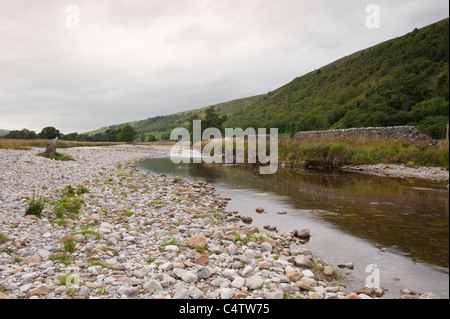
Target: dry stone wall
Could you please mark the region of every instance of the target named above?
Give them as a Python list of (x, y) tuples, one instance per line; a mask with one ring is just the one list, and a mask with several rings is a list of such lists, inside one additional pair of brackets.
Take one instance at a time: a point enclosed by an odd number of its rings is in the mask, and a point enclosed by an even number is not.
[(380, 127), (358, 128), (344, 129), (321, 131), (298, 132), (293, 138), (293, 140), (313, 139), (332, 138), (379, 138), (394, 141), (403, 140), (418, 141), (433, 142), (431, 138), (423, 134), (413, 126), (395, 126), (391, 127)]

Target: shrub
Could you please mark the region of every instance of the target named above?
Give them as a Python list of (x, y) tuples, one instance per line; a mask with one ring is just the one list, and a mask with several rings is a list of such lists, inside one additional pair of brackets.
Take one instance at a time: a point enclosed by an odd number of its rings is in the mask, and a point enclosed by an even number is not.
[(25, 215), (33, 215), (37, 217), (40, 217), (44, 208), (45, 208), (45, 204), (44, 200), (42, 196), (37, 196), (33, 192), (33, 195), (31, 199), (28, 204), (28, 207), (25, 213)]

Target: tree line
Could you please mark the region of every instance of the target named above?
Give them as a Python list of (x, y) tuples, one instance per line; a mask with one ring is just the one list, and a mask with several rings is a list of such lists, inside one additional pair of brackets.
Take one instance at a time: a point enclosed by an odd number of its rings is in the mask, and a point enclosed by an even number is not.
[(40, 133), (36, 133), (35, 131), (25, 128), (21, 130), (13, 130), (3, 137), (6, 139), (23, 139), (27, 140), (38, 139), (53, 139), (58, 137), (60, 139), (70, 141), (106, 142), (121, 142), (132, 143), (137, 139), (138, 135), (135, 129), (131, 125), (127, 125), (119, 129), (109, 129), (104, 133), (97, 133), (93, 135), (84, 134), (80, 134), (76, 132), (68, 134), (64, 134), (54, 127), (44, 127)]

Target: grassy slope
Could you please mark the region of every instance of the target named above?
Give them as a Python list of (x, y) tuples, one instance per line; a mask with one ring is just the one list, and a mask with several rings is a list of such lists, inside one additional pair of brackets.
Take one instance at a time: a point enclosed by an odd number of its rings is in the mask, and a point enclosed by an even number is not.
[[(402, 125), (414, 125), (426, 133), (442, 135), (444, 123), (448, 123), (449, 77), (449, 20), (447, 19), (430, 26), (412, 32), (404, 36), (355, 53), (332, 63), (320, 69), (305, 75), (268, 94), (227, 102), (214, 106), (219, 115), (226, 115), (225, 127), (278, 127), (281, 133), (292, 135), (300, 131), (355, 127)], [(203, 115), (204, 108), (130, 123), (140, 133), (150, 133), (158, 137), (176, 127), (187, 126), (189, 120), (192, 115)], [(440, 98), (437, 103), (441, 110), (422, 113), (412, 111), (415, 104)], [(129, 123), (109, 127), (119, 128)], [(106, 128), (90, 133), (105, 132)], [(427, 104), (424, 109), (432, 109)]]

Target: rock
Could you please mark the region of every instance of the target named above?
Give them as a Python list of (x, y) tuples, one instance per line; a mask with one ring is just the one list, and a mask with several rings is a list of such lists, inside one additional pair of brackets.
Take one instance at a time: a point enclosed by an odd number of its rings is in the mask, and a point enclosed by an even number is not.
[(400, 294), (405, 295), (415, 295), (416, 293), (411, 290), (412, 289), (406, 288), (404, 288), (400, 290)]
[(188, 290), (183, 288), (183, 289), (178, 290), (173, 296), (173, 299), (189, 299), (189, 292)]
[(165, 263), (160, 265), (159, 268), (163, 271), (168, 271), (174, 268), (173, 263), (171, 262), (167, 262)]
[(296, 236), (300, 238), (306, 239), (311, 237), (310, 230), (311, 229), (301, 229), (303, 230), (299, 230), (296, 232)]
[(179, 247), (174, 245), (167, 245), (166, 247), (165, 245), (164, 251), (176, 253), (179, 251)]
[(190, 271), (186, 271), (182, 276), (181, 278), (184, 282), (188, 283), (192, 283), (197, 281), (198, 279), (197, 275)]
[(206, 237), (202, 235), (197, 235), (199, 236), (193, 236), (190, 238), (188, 243), (189, 247), (194, 248), (200, 248), (204, 249), (206, 245)]
[(294, 287), (297, 287), (301, 289), (301, 290), (305, 290), (313, 292), (315, 291), (313, 287), (307, 284), (307, 283), (303, 281), (299, 281), (294, 284)]
[(258, 214), (264, 213), (265, 209), (262, 207), (258, 207), (257, 206), (256, 211)]
[(230, 280), (234, 280), (234, 277), (237, 276), (237, 272), (233, 269), (225, 269), (222, 274), (224, 277)]
[(236, 276), (232, 283), (231, 282), (231, 286), (235, 288), (240, 289), (244, 286), (245, 282), (245, 279), (241, 277)]
[(31, 257), (26, 261), (26, 264), (38, 264), (42, 261), (42, 257), (39, 255), (35, 255)]
[(205, 265), (209, 263), (210, 259), (208, 255), (201, 255), (199, 256), (194, 259), (194, 263), (201, 265)]
[(49, 292), (48, 287), (45, 285), (40, 285), (40, 286), (36, 288), (31, 290), (30, 292), (30, 296), (32, 296), (47, 295)]
[(333, 273), (333, 268), (329, 266), (325, 266), (323, 270), (323, 274), (327, 276), (331, 276)]
[(221, 299), (229, 299), (233, 298), (234, 290), (230, 288), (223, 288), (219, 290), (220, 298)]
[(256, 271), (256, 269), (251, 266), (247, 266), (243, 269), (242, 273), (242, 277), (246, 278), (247, 277), (252, 276)]
[(273, 248), (272, 245), (266, 242), (265, 242), (261, 244), (261, 251), (264, 252), (271, 252)]
[(354, 264), (352, 263), (347, 263), (345, 266), (347, 269), (352, 270), (354, 269)]
[(235, 292), (233, 295), (234, 298), (237, 299), (243, 299), (247, 297), (248, 295), (248, 293), (246, 292), (239, 291), (241, 292)]
[(290, 272), (286, 273), (286, 277), (292, 282), (296, 282), (300, 280), (301, 278), (300, 274), (298, 272), (294, 271), (292, 272)]
[(61, 286), (57, 287), (54, 291), (54, 292), (56, 295), (60, 295), (66, 292), (66, 287), (64, 286)]
[(284, 293), (281, 291), (276, 291), (274, 292), (267, 292), (264, 294), (264, 298), (270, 300), (277, 300), (284, 299)]
[(163, 289), (160, 283), (156, 280), (150, 280), (146, 282), (145, 282), (143, 286), (143, 287), (146, 291), (147, 289), (149, 293), (153, 293), (160, 290), (164, 290)]
[(90, 292), (90, 289), (86, 286), (82, 286), (79, 291), (78, 294), (81, 296), (88, 296)]
[(427, 292), (425, 293), (421, 295), (420, 295), (419, 299), (442, 299), (438, 295), (431, 292)]
[(0, 300), (4, 300), (11, 299), (13, 298), (11, 297), (10, 296), (5, 294), (2, 292), (0, 292)]
[(361, 297), (355, 292), (353, 292), (349, 294), (343, 299), (361, 299)]
[(287, 283), (281, 283), (279, 287), (280, 287), (281, 290), (289, 294), (294, 294), (296, 292), (295, 287), (294, 287), (291, 285)]
[(246, 224), (251, 224), (253, 221), (252, 217), (246, 216), (242, 216), (241, 218), (242, 222), (244, 222)]
[(138, 295), (139, 293), (139, 291), (137, 287), (127, 287), (121, 286), (117, 291), (121, 296), (132, 297), (134, 297)]
[(206, 279), (211, 277), (212, 276), (212, 272), (210, 271), (208, 267), (200, 267), (202, 268), (198, 269), (196, 274), (199, 280), (200, 279)]
[(247, 252), (243, 254), (240, 259), (242, 263), (247, 264), (251, 264), (253, 261), (255, 257), (254, 253), (250, 252)]
[(310, 259), (304, 255), (300, 255), (295, 257), (295, 264), (301, 267), (310, 268), (312, 267), (312, 263)]
[(312, 292), (314, 293), (309, 294), (309, 298), (312, 299), (314, 299), (319, 300), (324, 299), (324, 295), (322, 293), (316, 292)]
[(316, 287), (317, 285), (317, 281), (312, 278), (308, 277), (302, 277), (300, 281), (301, 281), (313, 287)]
[(50, 251), (49, 251), (45, 249), (40, 249), (38, 252), (39, 256), (41, 256), (41, 258), (45, 260), (48, 259), (51, 254)]
[(376, 288), (374, 291), (375, 297), (379, 297), (378, 298), (382, 297), (385, 293), (384, 288), (383, 290), (380, 286), (380, 288)]
[(269, 270), (271, 266), (268, 262), (261, 262), (260, 264), (259, 262), (258, 268), (261, 270)]
[(227, 288), (221, 288), (219, 292), (221, 300), (222, 299), (230, 299), (232, 298), (234, 293), (233, 289)]
[(355, 292), (360, 295), (361, 294), (369, 295), (370, 296), (375, 293), (375, 289), (374, 288), (364, 287), (362, 288), (355, 291)]
[(262, 286), (264, 282), (262, 278), (258, 275), (255, 275), (250, 278), (246, 280), (245, 284), (249, 289), (253, 290), (258, 289)]
[(76, 242), (80, 243), (84, 241), (85, 239), (84, 235), (80, 234), (76, 234), (72, 236), (73, 240)]

